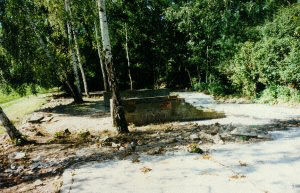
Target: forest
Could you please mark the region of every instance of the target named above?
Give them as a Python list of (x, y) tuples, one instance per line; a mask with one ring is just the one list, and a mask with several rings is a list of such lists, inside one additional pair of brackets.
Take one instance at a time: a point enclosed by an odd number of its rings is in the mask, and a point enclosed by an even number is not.
[(45, 193), (70, 192), (138, 192), (153, 193), (170, 192), (174, 193), (195, 192), (239, 192), (241, 187), (247, 192), (300, 192), (300, 185), (295, 171), (299, 169), (300, 113), (300, 0), (294, 0), (115, 0), (0, 0), (0, 192)]
[[(199, 91), (204, 91), (214, 95), (229, 95), (236, 94), (252, 98), (262, 97), (262, 101), (274, 101), (278, 100), (299, 102), (300, 58), (299, 50), (300, 32), (299, 4), (294, 1), (284, 0), (243, 1), (227, 0), (199, 0), (195, 1), (181, 0), (134, 1), (108, 0), (106, 3), (113, 59), (116, 69), (119, 85), (122, 90), (130, 89), (157, 88), (165, 87), (179, 89), (187, 88)], [(92, 0), (60, 1), (36, 0), (2, 0), (0, 4), (1, 12), (0, 19), (1, 23), (0, 28), (1, 44), (0, 42), (1, 77), (0, 82), (2, 91), (10, 91), (14, 90), (22, 94), (29, 87), (34, 93), (38, 87), (49, 88), (58, 87), (71, 94), (70, 87), (76, 85), (87, 94), (91, 91), (108, 89), (107, 77), (102, 46), (99, 19), (99, 9), (96, 1)]]

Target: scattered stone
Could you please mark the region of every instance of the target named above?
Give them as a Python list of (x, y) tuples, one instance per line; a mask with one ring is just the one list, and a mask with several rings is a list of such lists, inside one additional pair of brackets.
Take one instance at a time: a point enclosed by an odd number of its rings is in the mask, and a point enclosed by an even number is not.
[(12, 153), (8, 155), (9, 160), (10, 159), (17, 160), (25, 158), (26, 154), (27, 153), (21, 152), (14, 152), (16, 153)]
[(116, 148), (120, 147), (120, 144), (117, 144), (113, 142), (111, 143), (111, 147)]
[(29, 123), (36, 123), (34, 124), (39, 123), (40, 123), (42, 122), (40, 121), (44, 119), (44, 116), (42, 114), (34, 113), (28, 120)]
[(127, 148), (131, 151), (135, 151), (137, 144), (136, 142), (131, 142), (131, 143), (127, 145)]
[(14, 170), (18, 167), (17, 166), (15, 163), (12, 163), (10, 166), (11, 169)]
[(208, 141), (212, 141), (213, 143), (213, 136), (204, 132), (205, 131), (203, 131), (199, 132), (199, 134), (200, 138)]
[(257, 131), (248, 127), (240, 127), (236, 128), (229, 133), (232, 135), (242, 136), (253, 137), (257, 137), (258, 135)]
[(271, 141), (272, 137), (270, 134), (265, 134), (261, 133), (263, 134), (259, 134), (258, 133), (257, 138), (262, 139), (270, 139)]
[(211, 125), (211, 126), (207, 131), (206, 129), (206, 133), (210, 134), (211, 135), (215, 135), (220, 132), (220, 127), (222, 126), (218, 123), (213, 124), (215, 125)]
[(122, 146), (119, 148), (119, 151), (124, 151), (126, 148)]
[(40, 162), (36, 162), (38, 163), (34, 163), (28, 167), (30, 168), (28, 169), (34, 170), (38, 168), (39, 168), (40, 164)]
[(163, 153), (164, 149), (161, 147), (156, 147), (158, 148), (151, 149), (146, 153), (149, 155), (158, 155)]
[(35, 186), (39, 186), (43, 184), (43, 182), (42, 181), (38, 179), (38, 180), (35, 181), (33, 185)]
[(70, 129), (65, 129), (64, 134), (66, 136), (70, 135), (72, 133), (68, 130)]
[(222, 144), (223, 146), (224, 142), (221, 138), (220, 134), (216, 134), (213, 138), (213, 142), (216, 144)]
[(40, 137), (46, 136), (44, 134), (39, 131), (34, 135), (38, 136), (42, 136)]
[(194, 140), (199, 140), (200, 139), (198, 135), (196, 134), (191, 134), (189, 137), (190, 139), (196, 141)]
[(137, 143), (137, 145), (141, 146), (145, 144), (142, 140), (138, 140)]
[(108, 142), (110, 139), (111, 138), (107, 136), (102, 138), (98, 141), (103, 142)]
[(41, 120), (41, 122), (51, 122), (54, 117), (53, 116), (49, 116)]
[(37, 162), (42, 160), (42, 156), (40, 155), (38, 155), (38, 156), (32, 159), (32, 161)]
[(240, 161), (239, 162), (240, 166), (244, 167), (248, 166), (248, 164), (244, 162)]
[(167, 139), (161, 140), (161, 143), (170, 144), (175, 143), (178, 141), (174, 138), (171, 138)]
[(131, 159), (132, 163), (139, 163), (140, 162), (139, 157), (138, 155), (133, 155), (132, 157), (132, 161)]
[(187, 149), (189, 153), (195, 153), (202, 154), (205, 152), (200, 148), (199, 148), (197, 144), (190, 144)]

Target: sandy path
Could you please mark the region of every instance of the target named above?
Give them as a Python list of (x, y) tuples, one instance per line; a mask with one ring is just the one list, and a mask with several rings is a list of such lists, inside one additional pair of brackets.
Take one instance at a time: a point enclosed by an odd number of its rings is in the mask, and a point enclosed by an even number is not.
[[(260, 192), (277, 193), (288, 192), (295, 193), (300, 192), (300, 128), (290, 128), (290, 130), (271, 133), (275, 140), (251, 144), (236, 144), (216, 145), (205, 147), (213, 151), (209, 157), (203, 157), (198, 154), (190, 154), (183, 150), (178, 151), (159, 156), (152, 156), (142, 155), (140, 163), (132, 163), (128, 160), (117, 160), (99, 163), (94, 162), (83, 165), (75, 169), (70, 169), (64, 172), (63, 177), (64, 184), (61, 189), (63, 193), (99, 193), (136, 192), (151, 193), (207, 193), (212, 192), (231, 193), (246, 192), (253, 193)], [(253, 104), (215, 104), (211, 98), (205, 95), (193, 93), (182, 93), (189, 103), (190, 102), (197, 106), (201, 105), (226, 112), (227, 117), (223, 119), (197, 122), (201, 124), (207, 124), (215, 122), (250, 125), (248, 124), (264, 124), (272, 122), (275, 119), (286, 119), (296, 117), (300, 115), (298, 108), (278, 107)], [(152, 169), (149, 173), (143, 173), (140, 169), (144, 167)], [(207, 99), (200, 103), (203, 97)]]

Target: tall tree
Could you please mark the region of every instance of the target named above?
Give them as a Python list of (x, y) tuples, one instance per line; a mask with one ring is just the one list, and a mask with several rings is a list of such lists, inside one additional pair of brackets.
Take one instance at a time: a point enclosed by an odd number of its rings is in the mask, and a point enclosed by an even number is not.
[[(95, 19), (95, 35), (97, 48), (99, 60), (101, 68), (103, 80), (104, 89), (107, 93), (109, 90), (109, 86), (107, 76), (107, 71), (103, 61), (103, 52), (102, 52), (100, 40), (99, 35), (99, 28)], [(97, 6), (98, 8), (98, 5)]]
[(73, 16), (71, 7), (70, 2), (69, 0), (68, 3), (68, 13), (70, 17), (71, 26), (72, 36), (74, 43), (75, 48), (77, 57), (77, 63), (79, 67), (79, 69), (81, 73), (82, 81), (83, 81), (84, 89), (86, 96), (89, 97), (89, 93), (88, 86), (86, 78), (85, 73), (83, 66), (81, 57), (80, 50), (77, 38), (77, 34), (75, 28)]
[[(73, 70), (75, 79), (75, 83), (77, 90), (76, 92), (79, 93), (80, 98), (79, 99), (78, 101), (74, 101), (77, 102), (82, 102), (81, 90), (80, 85), (80, 81), (78, 71), (78, 65), (75, 53), (73, 43), (74, 45), (73, 38), (74, 40), (73, 35), (72, 30), (73, 32), (72, 23), (69, 17), (68, 16), (67, 23), (68, 38), (69, 42), (69, 48), (71, 52), (71, 55), (73, 63)], [(68, 15), (70, 12), (70, 4), (69, 0), (65, 0), (65, 10)]]
[(117, 129), (119, 133), (127, 133), (129, 132), (126, 119), (125, 120), (125, 115), (124, 108), (123, 108), (120, 94), (118, 84), (117, 76), (115, 67), (113, 63), (113, 58), (112, 54), (109, 34), (108, 23), (106, 13), (106, 9), (105, 0), (98, 0), (98, 6), (100, 22), (102, 39), (103, 48), (105, 56), (105, 63), (108, 70), (108, 75), (111, 87), (112, 93), (112, 102), (113, 102), (111, 111), (112, 111), (113, 118), (113, 122)]
[(128, 67), (128, 75), (130, 82), (130, 89), (133, 90), (133, 83), (131, 71), (131, 66), (129, 54), (128, 39), (128, 33), (127, 24), (126, 22), (124, 26), (125, 34), (125, 48), (127, 61)]

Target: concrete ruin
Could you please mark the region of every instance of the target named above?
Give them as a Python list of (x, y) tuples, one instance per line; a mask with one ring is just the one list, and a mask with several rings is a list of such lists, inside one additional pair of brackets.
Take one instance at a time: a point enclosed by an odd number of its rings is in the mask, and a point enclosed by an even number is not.
[(158, 96), (154, 97), (132, 98), (122, 99), (125, 112), (126, 121), (137, 126), (145, 125), (153, 123), (160, 123), (176, 121), (191, 121), (207, 119), (224, 118), (225, 114), (221, 112), (216, 112), (210, 109), (205, 108), (199, 109), (195, 107), (190, 104), (185, 102), (185, 100), (176, 96)]
[[(154, 89), (156, 90), (150, 89), (144, 89), (140, 90), (132, 90), (122, 91), (121, 93), (121, 97), (122, 99), (137, 98), (157, 97), (164, 96), (169, 96), (170, 94), (170, 93), (169, 89)], [(110, 107), (110, 100), (112, 96), (111, 92), (103, 92), (104, 101), (104, 105), (107, 107)]]

